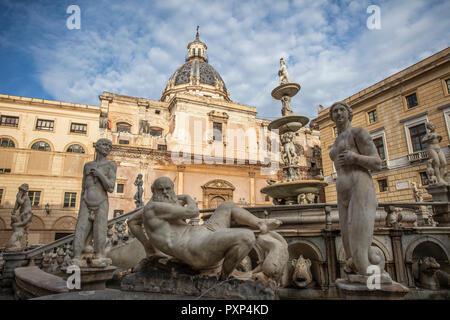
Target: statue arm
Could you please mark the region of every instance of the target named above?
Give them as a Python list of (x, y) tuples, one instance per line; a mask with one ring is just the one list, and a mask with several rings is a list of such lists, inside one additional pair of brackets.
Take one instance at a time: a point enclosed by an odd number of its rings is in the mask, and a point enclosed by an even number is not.
[(112, 193), (114, 190), (115, 183), (116, 181), (116, 177), (117, 167), (115, 163), (111, 162), (109, 162), (110, 168), (111, 169), (109, 172), (109, 178), (104, 175), (99, 171), (97, 171), (99, 175), (97, 175), (101, 182), (103, 186), (103, 187), (107, 192)]
[(372, 138), (368, 132), (365, 128), (358, 127), (354, 132), (355, 141), (357, 146), (361, 153), (362, 154), (356, 154), (356, 164), (357, 164), (370, 170), (379, 170), (381, 167), (381, 163), (382, 163)]
[(196, 218), (199, 214), (198, 208), (193, 205), (188, 203), (188, 205), (184, 207), (168, 203), (160, 202), (153, 202), (150, 209), (152, 210), (157, 217), (165, 220), (184, 219)]

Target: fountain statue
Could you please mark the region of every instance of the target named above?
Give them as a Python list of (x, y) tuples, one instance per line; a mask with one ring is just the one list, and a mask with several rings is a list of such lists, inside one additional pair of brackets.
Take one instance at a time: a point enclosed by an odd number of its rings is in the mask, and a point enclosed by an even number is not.
[(298, 114), (294, 114), (291, 105), (291, 98), (297, 94), (301, 87), (298, 83), (290, 82), (285, 62), (281, 57), (280, 62), (281, 67), (278, 73), (280, 85), (271, 92), (273, 98), (282, 102), (282, 117), (272, 121), (269, 125), (269, 130), (278, 130), (282, 147), (282, 159), (284, 163), (282, 181), (278, 182), (271, 180), (267, 181), (269, 185), (261, 189), (261, 192), (268, 195), (273, 198), (274, 204), (289, 204), (310, 203), (311, 194), (316, 195), (321, 188), (325, 187), (328, 184), (322, 180), (317, 179), (309, 180), (302, 180), (300, 170), (299, 159), (303, 154), (303, 147), (295, 142), (296, 132), (307, 124), (309, 120), (306, 116)]
[[(26, 248), (28, 240), (28, 227), (31, 222), (33, 215), (31, 208), (31, 202), (28, 196), (28, 184), (22, 184), (19, 188), (16, 198), (16, 202), (11, 214), (11, 225), (13, 232), (7, 244), (4, 251), (9, 252), (22, 251)], [(19, 213), (15, 212), (19, 209)]]
[[(94, 144), (96, 152), (95, 160), (84, 164), (80, 207), (76, 227), (73, 248), (74, 256), (72, 262), (76, 265), (83, 267), (89, 266), (99, 268), (105, 268), (111, 264), (111, 259), (106, 257), (107, 228), (108, 212), (109, 205), (107, 193), (113, 192), (116, 178), (116, 172), (117, 168), (114, 163), (106, 159), (112, 148), (112, 142), (106, 138), (101, 138)], [(93, 249), (89, 243), (93, 237)]]

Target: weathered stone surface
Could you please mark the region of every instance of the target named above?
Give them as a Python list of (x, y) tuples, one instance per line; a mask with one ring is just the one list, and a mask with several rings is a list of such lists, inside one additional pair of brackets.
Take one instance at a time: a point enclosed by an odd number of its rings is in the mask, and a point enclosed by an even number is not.
[(336, 284), (340, 297), (349, 300), (358, 300), (362, 299), (375, 300), (383, 299), (390, 300), (402, 299), (409, 291), (409, 289), (401, 284), (394, 282), (385, 284), (381, 283), (380, 285), (380, 289), (376, 289), (370, 290), (366, 284), (351, 282), (347, 280), (341, 279), (337, 279)]
[(49, 295), (53, 294), (69, 292), (69, 289), (67, 288), (66, 281), (59, 277), (45, 272), (35, 266), (30, 267), (19, 267), (14, 270), (15, 276), (15, 285), (14, 287), (16, 296), (20, 298), (25, 299)]
[(189, 296), (198, 298), (213, 299), (264, 300), (276, 298), (275, 292), (260, 281), (246, 281), (233, 278), (224, 281), (220, 281), (214, 277), (202, 277), (195, 271), (185, 264), (169, 261), (165, 264), (159, 263), (157, 257), (152, 257), (142, 264), (141, 271), (125, 276), (121, 282), (121, 289), (125, 291), (157, 293), (165, 294)]
[[(98, 290), (102, 290), (106, 288), (106, 282), (112, 279), (116, 267), (112, 266), (103, 268), (99, 268), (93, 267), (94, 268), (84, 267), (80, 267), (81, 279), (81, 291)], [(69, 274), (63, 273), (62, 275), (66, 280), (69, 276)], [(60, 269), (64, 272), (66, 272), (65, 268)]]

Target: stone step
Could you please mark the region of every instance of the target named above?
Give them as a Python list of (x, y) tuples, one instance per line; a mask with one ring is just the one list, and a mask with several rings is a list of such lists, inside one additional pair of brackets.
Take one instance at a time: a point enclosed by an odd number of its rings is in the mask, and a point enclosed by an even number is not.
[(28, 299), (47, 295), (70, 292), (69, 291), (65, 280), (59, 277), (43, 271), (36, 266), (29, 267), (20, 267), (15, 269), (14, 272), (15, 276), (14, 289), (16, 297), (20, 299)]

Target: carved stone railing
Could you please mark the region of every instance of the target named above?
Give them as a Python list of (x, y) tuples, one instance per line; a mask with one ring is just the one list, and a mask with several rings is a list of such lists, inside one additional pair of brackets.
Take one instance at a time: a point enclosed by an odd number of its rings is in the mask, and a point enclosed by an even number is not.
[[(337, 203), (318, 203), (314, 204), (249, 207), (243, 207), (255, 215), (261, 218), (276, 218), (282, 221), (283, 225), (279, 228), (279, 233), (286, 236), (297, 234), (298, 229), (304, 228), (317, 231), (326, 230), (332, 230), (334, 225), (339, 221), (337, 209)], [(24, 259), (30, 261), (30, 265), (36, 265), (48, 272), (55, 273), (60, 272), (61, 267), (70, 263), (72, 255), (72, 246), (75, 235), (72, 234), (48, 244), (23, 252)], [(379, 210), (377, 211), (376, 222), (378, 225), (395, 228), (400, 225), (390, 225), (387, 220), (388, 215), (395, 213), (395, 208), (405, 208), (415, 210), (417, 217), (410, 218), (402, 221), (411, 224), (416, 220), (419, 222), (424, 208), (430, 206), (434, 209), (439, 206), (449, 206), (448, 202), (387, 202), (378, 204), (379, 209), (384, 208), (385, 214), (380, 214)], [(127, 219), (143, 208), (139, 208), (108, 221), (108, 245), (112, 248), (126, 241), (130, 236), (127, 230), (126, 223)], [(194, 218), (190, 223), (195, 225), (201, 223), (209, 218), (214, 209), (199, 210), (203, 217), (199, 220)], [(417, 222), (417, 226), (424, 225)]]
[(410, 154), (408, 154), (408, 158), (409, 162), (412, 162), (425, 160), (429, 158), (428, 152), (426, 151), (418, 151)]

